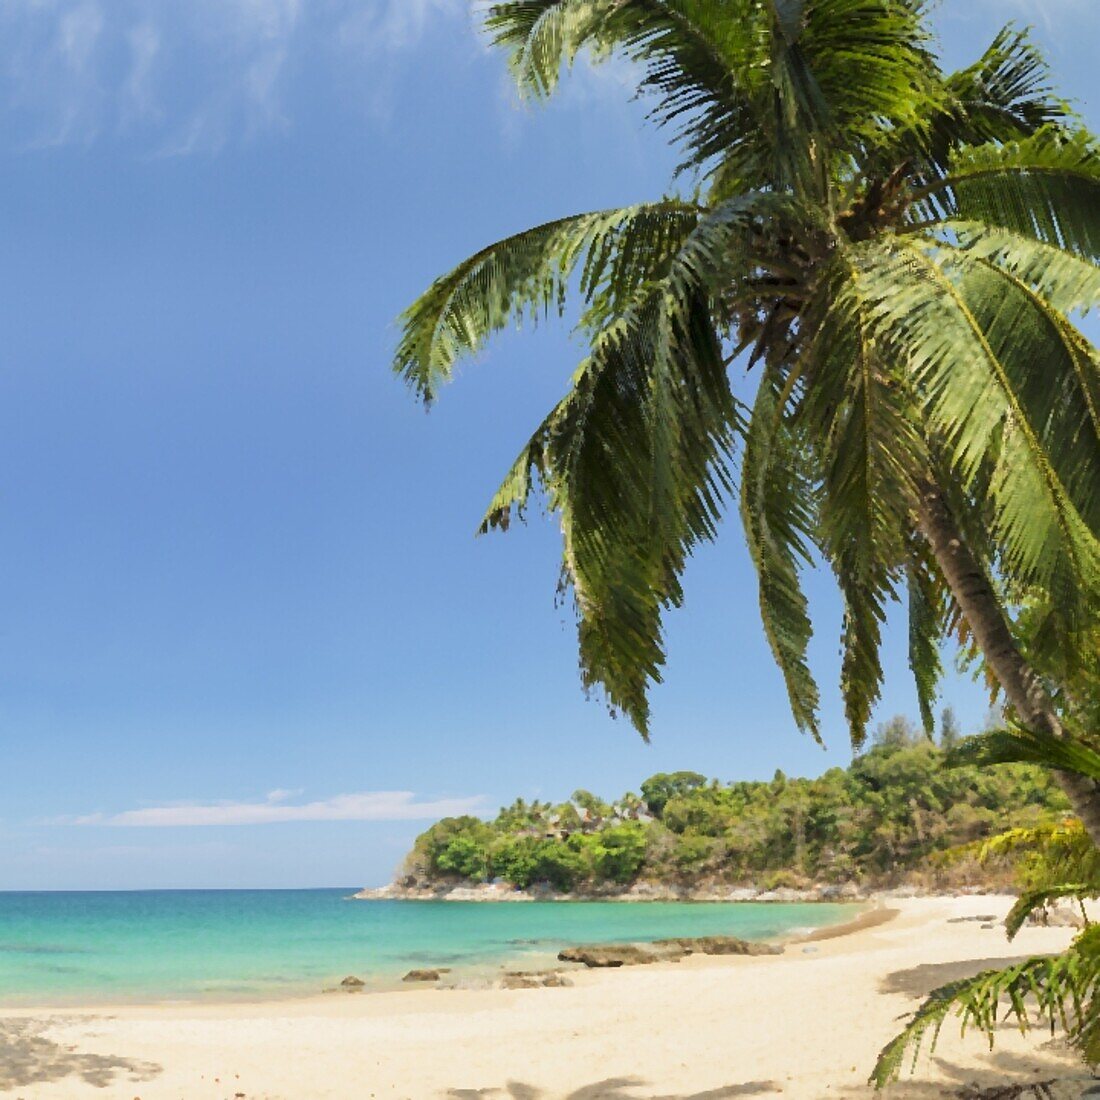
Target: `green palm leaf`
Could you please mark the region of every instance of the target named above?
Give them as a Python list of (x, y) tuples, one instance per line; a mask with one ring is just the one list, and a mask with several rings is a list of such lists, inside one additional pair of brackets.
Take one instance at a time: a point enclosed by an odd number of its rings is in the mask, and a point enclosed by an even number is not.
[(820, 454), (821, 474), (820, 539), (837, 577), (845, 601), (842, 686), (853, 744), (860, 745), (880, 689), (882, 674), (879, 652), (888, 603), (894, 601), (909, 553), (910, 515), (916, 505), (915, 472), (926, 468), (927, 459), (902, 376), (892, 359), (880, 355), (873, 329), (875, 320), (864, 294), (858, 254), (843, 254), (838, 262), (836, 278), (821, 282), (824, 316), (806, 356), (806, 368), (812, 379), (797, 413), (801, 429), (813, 440)]
[[(1020, 353), (1027, 339), (1011, 326), (1012, 288), (993, 271), (960, 264), (957, 252), (904, 237), (897, 248), (887, 245), (865, 249), (861, 280), (873, 304), (874, 332), (906, 361), (915, 389), (921, 394), (929, 430), (940, 440), (958, 476), (988, 491), (994, 532), (1005, 564), (1022, 583), (1033, 583), (1058, 593), (1060, 600), (1076, 599), (1085, 611), (1096, 576), (1100, 575), (1100, 548), (1066, 489), (1043, 442), (1052, 434), (1032, 423), (1021, 384), (1036, 385), (1032, 361)], [(981, 478), (992, 453), (995, 463), (987, 483)], [(1066, 354), (1055, 340), (1043, 349)], [(1089, 466), (1074, 471), (1074, 478), (1084, 479)]]
[(513, 0), (491, 5), (485, 22), (494, 44), (506, 50), (513, 75), (522, 93), (544, 98), (554, 92), (563, 66), (572, 63), (582, 48), (589, 47), (597, 59), (616, 49), (641, 66), (639, 85), (657, 99), (653, 113), (659, 122), (679, 124), (691, 165), (701, 165), (720, 152), (739, 147), (743, 161), (750, 164), (762, 153), (744, 77), (753, 72), (753, 60), (759, 57), (759, 44), (753, 33), (753, 5), (743, 0), (720, 6), (698, 0)]
[(438, 280), (401, 316), (402, 332), (394, 367), (423, 399), (431, 401), (461, 355), (477, 352), (492, 334), (526, 317), (564, 310), (569, 278), (582, 265), (582, 290), (589, 301), (600, 296), (609, 310), (630, 300), (639, 287), (659, 274), (698, 220), (698, 208), (672, 199), (656, 203), (578, 215), (554, 221), (508, 238), (480, 251)]
[(1071, 772), (1100, 782), (1100, 753), (1080, 739), (1059, 739), (1018, 726), (1012, 728), (986, 732), (966, 739), (949, 757), (950, 766), (986, 766), (1010, 763), (1033, 763), (1064, 772)]
[(943, 671), (940, 647), (946, 630), (947, 604), (943, 582), (927, 555), (914, 551), (907, 569), (909, 605), (909, 663), (914, 679), (922, 722), (925, 732), (931, 737), (935, 729), (935, 717), (934, 708)]
[(779, 406), (782, 394), (772, 371), (760, 384), (747, 433), (741, 473), (741, 514), (749, 549), (758, 577), (760, 614), (770, 647), (784, 678), (793, 715), (799, 728), (821, 742), (818, 716), (819, 692), (806, 658), (812, 631), (807, 600), (800, 583), (800, 568), (811, 563), (811, 549), (817, 503), (812, 483), (790, 427)]
[(1083, 313), (1100, 306), (1100, 266), (1058, 246), (1000, 228), (964, 220), (948, 220), (936, 227), (948, 241), (956, 244), (970, 256), (986, 260), (1005, 270), (1034, 291), (1050, 309), (1060, 314)]
[(972, 978), (951, 983), (932, 992), (903, 1031), (886, 1046), (881, 1053), (870, 1081), (881, 1088), (898, 1077), (909, 1055), (915, 1061), (926, 1037), (933, 1049), (944, 1024), (950, 1015), (959, 1017), (963, 1031), (972, 1026), (986, 1035), (991, 1047), (1004, 1003), (1006, 1016), (1011, 1016), (1023, 1032), (1031, 1027), (1032, 1015), (1052, 1029), (1060, 1025), (1091, 1063), (1099, 1060), (1096, 1045), (1098, 1018), (1097, 992), (1100, 981), (1100, 927), (1093, 926), (1077, 937), (1069, 951), (1058, 957), (1036, 957), (1000, 970), (987, 970)]
[(913, 198), (917, 210), (944, 209), (947, 215), (1007, 229), (1055, 245), (1093, 262), (1100, 261), (1100, 147), (1089, 133), (1048, 127), (1025, 139), (1001, 144), (993, 143), (959, 149), (954, 153), (946, 177), (916, 193)]
[(1008, 941), (1013, 940), (1031, 915), (1039, 909), (1044, 909), (1052, 903), (1067, 898), (1071, 898), (1079, 901), (1100, 896), (1100, 884), (1077, 883), (1050, 885), (1027, 891), (1021, 894), (1006, 917), (1004, 922)]

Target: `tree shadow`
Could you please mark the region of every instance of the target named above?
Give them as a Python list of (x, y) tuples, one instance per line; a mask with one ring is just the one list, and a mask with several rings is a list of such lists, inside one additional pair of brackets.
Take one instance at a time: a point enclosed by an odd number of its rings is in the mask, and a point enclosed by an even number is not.
[[(1100, 1081), (1081, 1065), (1080, 1061), (1060, 1043), (1054, 1040), (1027, 1054), (1004, 1051), (987, 1052), (978, 1060), (968, 1059), (964, 1065), (935, 1055), (923, 1059), (917, 1066), (934, 1067), (941, 1079), (933, 1082), (903, 1076), (898, 1082), (877, 1093), (868, 1085), (835, 1090), (837, 1100), (981, 1100), (1004, 1098), (1008, 1100), (1030, 1100), (1048, 1097), (1052, 1100), (1092, 1100), (1100, 1096)], [(1035, 1092), (1034, 1086), (1040, 1083), (1047, 1085), (1047, 1091)]]
[[(637, 1078), (610, 1078), (575, 1090), (564, 1097), (555, 1096), (553, 1100), (732, 1100), (743, 1097), (776, 1097), (782, 1093), (781, 1085), (770, 1081), (747, 1082), (694, 1093), (640, 1093), (635, 1090), (645, 1087), (645, 1082)], [(534, 1086), (518, 1082), (508, 1082), (503, 1088), (452, 1089), (446, 1094), (449, 1100), (531, 1100), (551, 1100), (551, 1094)]]
[(79, 1052), (75, 1046), (64, 1045), (46, 1037), (45, 1033), (55, 1021), (28, 1019), (0, 1020), (0, 1092), (52, 1082), (73, 1076), (96, 1088), (107, 1088), (122, 1074), (131, 1082), (144, 1082), (154, 1079), (162, 1070), (161, 1065), (115, 1056)]
[(916, 997), (925, 997), (934, 990), (949, 983), (973, 977), (984, 970), (1005, 968), (1024, 961), (1031, 956), (989, 958), (938, 964), (924, 964), (890, 973), (883, 978), (879, 987), (880, 993), (891, 994), (901, 993)]

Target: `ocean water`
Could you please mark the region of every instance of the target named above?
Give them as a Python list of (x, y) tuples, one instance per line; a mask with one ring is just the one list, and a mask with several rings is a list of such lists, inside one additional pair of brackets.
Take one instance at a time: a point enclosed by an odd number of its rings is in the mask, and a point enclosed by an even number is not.
[(850, 920), (859, 906), (818, 904), (545, 902), (504, 904), (348, 900), (353, 890), (0, 893), (0, 1005), (63, 1005), (129, 1002), (268, 999), (322, 992), (350, 973), (362, 977), (370, 988), (391, 988), (408, 968), (428, 966), (451, 966), (456, 977), (502, 965), (543, 965), (564, 945), (720, 934), (762, 939)]

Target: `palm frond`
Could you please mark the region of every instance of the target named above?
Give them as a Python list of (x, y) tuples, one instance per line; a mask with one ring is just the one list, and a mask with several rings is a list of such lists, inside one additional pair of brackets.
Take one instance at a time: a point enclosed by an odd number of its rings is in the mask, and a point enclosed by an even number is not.
[(1015, 275), (965, 252), (961, 254), (962, 292), (1001, 362), (1018, 401), (1018, 406), (1078, 514), (1095, 537), (1100, 536), (1100, 357), (1083, 335), (1053, 306)]
[(401, 317), (402, 332), (393, 367), (425, 401), (432, 400), (460, 357), (478, 351), (492, 334), (524, 318), (564, 311), (570, 276), (582, 266), (581, 290), (588, 301), (599, 295), (620, 305), (631, 299), (641, 285), (660, 276), (673, 254), (698, 221), (697, 207), (671, 199), (660, 202), (572, 216), (535, 227), (485, 248), (436, 281)]
[(805, 359), (813, 379), (798, 410), (799, 423), (821, 454), (822, 495), (820, 525), (822, 544), (832, 565), (845, 600), (842, 687), (853, 745), (861, 744), (883, 677), (880, 659), (881, 633), (888, 603), (894, 601), (909, 553), (910, 514), (918, 499), (914, 475), (928, 464), (906, 390), (906, 383), (893, 360), (879, 354), (856, 255), (840, 258), (836, 280), (822, 280), (820, 292), (827, 305)]
[(865, 155), (867, 150), (886, 144), (894, 132), (926, 126), (930, 114), (944, 97), (930, 50), (931, 38), (926, 21), (928, 5), (924, 0), (819, 0), (807, 5), (799, 45), (828, 110), (835, 152), (842, 158)]
[(1080, 901), (1100, 896), (1100, 883), (1051, 884), (1026, 891), (1019, 896), (1004, 921), (1008, 941), (1013, 940), (1032, 914), (1041, 909), (1045, 909), (1054, 902), (1068, 898)]
[(586, 687), (603, 687), (612, 705), (623, 710), (643, 733), (648, 727), (648, 683), (659, 682), (663, 656), (661, 612), (682, 602), (679, 575), (696, 542), (713, 537), (723, 501), (731, 489), (728, 464), (740, 417), (728, 388), (720, 347), (703, 298), (684, 303), (656, 290), (630, 315), (600, 336), (554, 420), (544, 453), (546, 480), (562, 520), (565, 570), (577, 600), (582, 674)]
[(937, 227), (971, 257), (989, 261), (1007, 272), (1033, 290), (1053, 310), (1061, 314), (1083, 313), (1100, 306), (1100, 265), (1059, 247), (1012, 231), (975, 222), (949, 219)]
[[(1033, 583), (1056, 593), (1062, 602), (1078, 601), (1084, 615), (1090, 606), (1094, 578), (1100, 574), (1100, 548), (1062, 481), (1044, 442), (1050, 437), (1046, 424), (1037, 428), (1020, 387), (1034, 385), (1033, 361), (1020, 355), (1027, 337), (1006, 323), (1017, 303), (995, 273), (953, 269), (956, 258), (950, 248), (936, 251), (927, 242), (901, 238), (896, 251), (888, 244), (865, 249), (862, 280), (873, 299), (874, 333), (906, 362), (914, 388), (921, 395), (928, 430), (940, 441), (961, 483), (986, 489), (995, 538), (1004, 563), (1021, 584)], [(1042, 346), (1057, 355), (1057, 341)], [(987, 481), (984, 476), (991, 458), (996, 459)], [(1085, 467), (1073, 475), (1087, 477)]]
[(819, 691), (808, 664), (807, 651), (812, 632), (808, 603), (800, 582), (800, 568), (810, 563), (816, 502), (813, 485), (780, 404), (782, 393), (774, 371), (768, 371), (758, 390), (746, 437), (741, 474), (741, 513), (749, 549), (758, 575), (760, 612), (768, 642), (785, 681), (791, 709), (798, 727), (821, 742), (818, 718)]
[(755, 5), (741, 0), (718, 6), (701, 0), (510, 0), (490, 6), (485, 23), (494, 44), (507, 52), (512, 73), (522, 93), (542, 98), (554, 93), (563, 67), (572, 63), (583, 48), (588, 47), (597, 60), (616, 50), (640, 66), (639, 88), (656, 99), (653, 114), (659, 123), (676, 125), (688, 154), (687, 166), (701, 166), (717, 154), (739, 149), (742, 160), (751, 165), (762, 151), (751, 105), (751, 91), (743, 85), (747, 75), (759, 83), (765, 74), (753, 70), (753, 60), (760, 56), (760, 42), (753, 29), (759, 20)]
[(963, 1031), (972, 1026), (984, 1034), (992, 1047), (1003, 1004), (1005, 1017), (1012, 1017), (1023, 1032), (1030, 1029), (1033, 1018), (1053, 1030), (1060, 1025), (1091, 1064), (1100, 1060), (1096, 1045), (1098, 1022), (1097, 992), (1100, 981), (1100, 928), (1093, 926), (1078, 936), (1071, 948), (1061, 956), (1032, 958), (1000, 970), (987, 970), (974, 977), (948, 984), (932, 992), (918, 1009), (907, 1027), (882, 1050), (870, 1081), (880, 1088), (897, 1079), (910, 1055), (914, 1064), (926, 1038), (933, 1050), (943, 1026), (950, 1015), (958, 1016)]
[(1061, 883), (1100, 883), (1100, 852), (1079, 819), (1068, 818), (1028, 827), (1016, 827), (978, 843), (978, 859), (984, 863), (991, 860), (1010, 860), (1016, 862), (1028, 883), (1039, 886)]
[(942, 578), (937, 575), (933, 564), (914, 552), (907, 569), (909, 604), (909, 664), (914, 677), (922, 723), (926, 733), (931, 737), (936, 729), (934, 708), (943, 671), (940, 648), (946, 629), (947, 605)]
[(1012, 140), (1030, 135), (1047, 126), (1063, 124), (1071, 115), (1068, 105), (1054, 94), (1049, 66), (1026, 30), (1006, 25), (998, 34), (980, 59), (974, 64), (951, 75), (946, 82), (955, 107), (955, 125), (963, 130), (957, 135), (967, 144)]
[(1010, 763), (1031, 763), (1062, 771), (1075, 773), (1100, 782), (1100, 752), (1079, 738), (1058, 738), (1019, 726), (991, 731), (968, 737), (948, 757), (949, 766), (986, 766)]
[(511, 510), (524, 504), (537, 474), (563, 524), (565, 581), (572, 586), (578, 610), (582, 678), (587, 688), (603, 687), (613, 708), (621, 709), (644, 734), (648, 723), (647, 685), (659, 681), (664, 660), (661, 621), (662, 609), (682, 602), (679, 575), (695, 543), (713, 537), (722, 500), (730, 491), (728, 461), (741, 418), (728, 388), (720, 348), (703, 298), (686, 302), (659, 288), (647, 292), (633, 310), (599, 334), (571, 389), (524, 450), (490, 509), (484, 526), (505, 527)]
[(936, 95), (935, 68), (930, 57), (922, 3), (898, 0), (771, 0), (765, 5), (747, 0), (579, 0), (510, 0), (490, 5), (485, 23), (494, 44), (506, 50), (514, 77), (523, 93), (545, 98), (555, 90), (561, 71), (587, 46), (597, 59), (615, 50), (640, 66), (639, 89), (655, 98), (653, 117), (662, 124), (674, 123), (688, 156), (681, 168), (694, 170), (721, 163), (722, 195), (748, 187), (797, 183), (804, 175), (807, 154), (823, 170), (831, 156), (847, 158), (871, 142), (881, 141), (884, 126), (916, 125), (927, 116), (927, 103)]
[(933, 95), (915, 85), (912, 101), (918, 117), (910, 123), (883, 129), (877, 148), (872, 151), (872, 162), (884, 175), (901, 162), (912, 163), (915, 179), (940, 180), (947, 173), (953, 153), (960, 148), (991, 142), (1007, 142), (1026, 137), (1047, 126), (1065, 125), (1072, 115), (1067, 105), (1053, 94), (1048, 65), (1027, 31), (1008, 26), (999, 32), (990, 46), (975, 63), (942, 79)]
[(914, 195), (915, 209), (925, 214), (942, 209), (949, 216), (996, 226), (1058, 246), (1081, 257), (1100, 261), (1100, 147), (1088, 131), (1048, 127), (1025, 139), (1002, 144), (992, 143), (959, 149), (953, 154), (947, 176)]

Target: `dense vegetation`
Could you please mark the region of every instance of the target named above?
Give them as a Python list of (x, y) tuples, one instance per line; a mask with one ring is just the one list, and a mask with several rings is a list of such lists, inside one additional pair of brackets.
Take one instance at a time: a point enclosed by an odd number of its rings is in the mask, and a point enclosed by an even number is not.
[(482, 882), (501, 879), (521, 888), (544, 883), (560, 891), (610, 889), (640, 881), (682, 885), (753, 884), (769, 888), (827, 883), (867, 883), (989, 881), (999, 868), (971, 859), (944, 860), (930, 857), (989, 837), (1009, 826), (1033, 826), (1062, 820), (1069, 804), (1044, 769), (1026, 764), (994, 769), (944, 767), (945, 748), (957, 737), (949, 720), (938, 745), (919, 733), (903, 718), (880, 727), (872, 746), (845, 769), (835, 768), (815, 779), (788, 778), (780, 772), (770, 781), (718, 782), (693, 772), (654, 775), (640, 789), (609, 804), (583, 790), (562, 804), (517, 800), (490, 823), (471, 816), (443, 819), (419, 836), (404, 868), (409, 882)]

